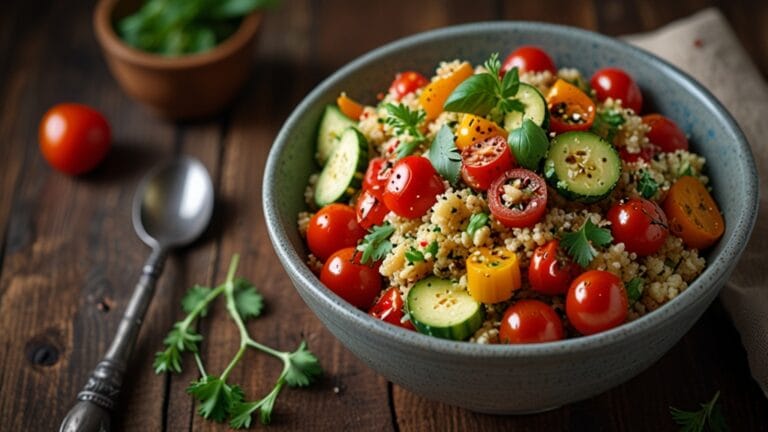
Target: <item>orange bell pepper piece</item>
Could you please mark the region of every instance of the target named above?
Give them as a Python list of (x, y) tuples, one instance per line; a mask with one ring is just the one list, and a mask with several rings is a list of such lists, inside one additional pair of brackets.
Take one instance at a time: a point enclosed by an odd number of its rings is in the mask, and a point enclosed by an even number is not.
[(426, 121), (434, 120), (439, 114), (443, 112), (443, 106), (448, 97), (458, 85), (466, 79), (473, 75), (474, 71), (472, 67), (468, 62), (464, 62), (459, 67), (449, 74), (433, 81), (425, 87), (419, 99), (420, 104), (426, 113)]
[(511, 297), (514, 291), (521, 288), (521, 276), (518, 259), (515, 253), (502, 248), (491, 249), (481, 248), (469, 256), (466, 261), (468, 293), (478, 302), (492, 304), (507, 300)]
[(351, 119), (357, 121), (363, 113), (363, 105), (362, 105), (350, 98), (343, 92), (337, 99), (337, 104), (342, 113)]
[(724, 233), (725, 223), (716, 203), (705, 187), (697, 178), (689, 176), (682, 176), (672, 186), (663, 204), (663, 208), (668, 220), (670, 231), (681, 238), (687, 246), (698, 249), (704, 249), (714, 244)]
[(463, 150), (473, 144), (495, 136), (501, 136), (506, 139), (509, 133), (494, 122), (481, 117), (470, 114), (464, 114), (456, 130), (457, 135), (455, 144), (459, 150)]

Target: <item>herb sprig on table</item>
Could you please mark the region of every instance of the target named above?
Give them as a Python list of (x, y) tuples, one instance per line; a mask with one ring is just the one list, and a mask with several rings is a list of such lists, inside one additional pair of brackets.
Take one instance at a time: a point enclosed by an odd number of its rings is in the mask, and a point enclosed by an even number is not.
[[(263, 298), (251, 282), (235, 276), (240, 256), (234, 255), (231, 261), (225, 282), (214, 288), (196, 286), (189, 290), (182, 301), (182, 306), (187, 315), (182, 321), (176, 322), (164, 341), (165, 349), (155, 355), (154, 369), (157, 373), (172, 372), (181, 372), (181, 355), (186, 352), (194, 356), (201, 378), (191, 383), (186, 391), (199, 401), (198, 413), (205, 418), (219, 422), (227, 420), (232, 428), (250, 427), (253, 413), (258, 412), (262, 424), (269, 424), (275, 402), (283, 387), (305, 387), (323, 373), (318, 360), (307, 348), (306, 342), (302, 341), (294, 352), (279, 351), (258, 342), (251, 338), (245, 325), (246, 320), (258, 317), (263, 309)], [(192, 327), (196, 319), (205, 315), (211, 303), (223, 293), (226, 300), (226, 309), (238, 330), (240, 337), (239, 349), (221, 374), (212, 374), (207, 371), (199, 354), (199, 346), (203, 339)], [(283, 368), (272, 390), (263, 398), (248, 402), (241, 387), (227, 382), (229, 376), (248, 348), (259, 350), (283, 361)]]
[(719, 404), (717, 402), (720, 395), (719, 390), (708, 403), (700, 404), (701, 409), (694, 411), (685, 411), (674, 407), (670, 407), (670, 413), (674, 421), (681, 426), (681, 431), (688, 432), (701, 432), (705, 431), (718, 432), (724, 432), (729, 430)]

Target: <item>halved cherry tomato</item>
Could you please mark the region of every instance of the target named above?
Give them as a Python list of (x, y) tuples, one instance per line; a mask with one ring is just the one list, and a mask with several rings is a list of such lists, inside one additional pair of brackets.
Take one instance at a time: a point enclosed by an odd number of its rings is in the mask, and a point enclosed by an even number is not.
[(389, 213), (389, 209), (385, 206), (383, 202), (369, 191), (364, 189), (358, 197), (357, 200), (355, 209), (356, 215), (356, 219), (362, 228), (369, 229), (374, 226), (382, 224), (386, 215)]
[(689, 144), (686, 135), (677, 125), (674, 121), (660, 114), (650, 114), (642, 117), (643, 123), (647, 124), (651, 129), (646, 135), (650, 142), (659, 148), (663, 152), (673, 152), (677, 150), (689, 150)]
[(502, 318), (499, 330), (499, 339), (501, 343), (515, 344), (528, 343), (540, 343), (561, 340), (564, 336), (562, 321), (555, 311), (547, 304), (537, 300), (520, 300), (507, 308)]
[(529, 72), (536, 72), (549, 71), (554, 75), (558, 74), (555, 65), (551, 58), (546, 52), (539, 48), (534, 46), (521, 46), (510, 54), (504, 61), (501, 71), (502, 76), (508, 71), (517, 66), (520, 73)]
[(39, 126), (39, 146), (44, 157), (50, 165), (61, 172), (71, 175), (78, 175), (92, 170), (104, 159), (111, 146), (111, 130), (109, 124), (102, 114), (87, 105), (72, 103), (63, 103), (54, 106), (45, 114)]
[(357, 121), (363, 113), (363, 106), (357, 102), (350, 98), (344, 93), (342, 92), (340, 96), (337, 99), (337, 105), (344, 115), (345, 115), (351, 119)]
[(391, 171), (391, 162), (383, 157), (376, 157), (370, 161), (363, 180), (363, 189), (369, 191), (374, 196), (380, 199), (385, 188)]
[(642, 198), (632, 198), (615, 203), (607, 212), (607, 217), (611, 224), (611, 231), (615, 242), (623, 242), (627, 251), (635, 253), (640, 256), (647, 256), (655, 253), (662, 247), (666, 240), (669, 232), (667, 218), (664, 212), (655, 202)]
[(426, 86), (419, 98), (420, 105), (426, 111), (426, 122), (436, 119), (439, 114), (443, 112), (443, 106), (448, 97), (459, 84), (472, 75), (474, 71), (472, 67), (468, 62), (464, 62), (452, 72), (445, 76), (436, 79)]
[(407, 94), (414, 92), (418, 89), (428, 84), (429, 80), (420, 73), (413, 71), (406, 71), (397, 74), (389, 89), (389, 93), (398, 101)]
[(315, 214), (310, 220), (307, 229), (307, 243), (310, 250), (319, 260), (324, 261), (335, 252), (346, 247), (354, 246), (367, 232), (358, 224), (355, 210), (350, 206), (338, 203), (334, 203), (324, 207)]
[(492, 184), (488, 190), (488, 202), (489, 208), (494, 217), (507, 227), (514, 228), (519, 228), (532, 226), (542, 218), (546, 211), (547, 199), (547, 188), (543, 179), (532, 171), (522, 168), (515, 168), (499, 176)]
[(559, 247), (559, 240), (554, 239), (539, 247), (534, 252), (528, 270), (528, 278), (533, 290), (541, 293), (553, 295), (566, 293), (573, 279), (580, 271), (580, 267), (563, 254)]
[(515, 165), (515, 161), (508, 144), (505, 138), (501, 136), (495, 136), (476, 143), (466, 148), (461, 152), (462, 164), (462, 171), (466, 172), (467, 176), (473, 180), (472, 187), (478, 190), (487, 190), (495, 179), (510, 169)]
[(639, 153), (629, 153), (626, 149), (626, 147), (621, 147), (619, 151), (620, 156), (623, 161), (630, 163), (641, 161), (641, 160), (647, 162), (653, 159), (654, 155), (657, 153), (654, 145), (650, 146), (645, 146), (641, 148)]
[(369, 311), (370, 315), (378, 319), (403, 328), (414, 330), (414, 327), (410, 320), (403, 320), (404, 315), (404, 303), (398, 287), (390, 287), (382, 293), (379, 299)]
[(585, 335), (589, 335), (608, 330), (625, 322), (628, 314), (628, 300), (627, 293), (620, 278), (610, 272), (599, 270), (592, 270), (579, 275), (572, 283), (566, 298), (566, 314), (571, 324), (576, 330)]
[(676, 235), (680, 237), (688, 247), (699, 249), (706, 249), (715, 243), (724, 233), (725, 223), (718, 207), (711, 195), (700, 181), (694, 177), (688, 176), (682, 176), (671, 187), (664, 202), (663, 206), (669, 221), (670, 230)]
[(384, 190), (382, 197), (386, 207), (400, 216), (412, 219), (420, 217), (426, 213), (437, 200), (436, 196), (446, 191), (442, 179), (428, 159), (421, 156), (408, 156), (399, 160), (393, 167), (387, 184)]
[(595, 72), (591, 78), (590, 83), (596, 94), (598, 101), (603, 101), (609, 97), (613, 99), (621, 99), (623, 108), (631, 108), (637, 115), (641, 112), (643, 97), (639, 87), (631, 76), (621, 69), (617, 68), (604, 68)]
[(470, 114), (464, 114), (461, 119), (459, 124), (456, 129), (456, 138), (455, 142), (456, 146), (459, 150), (463, 150), (471, 145), (491, 137), (497, 136), (501, 136), (506, 139), (508, 132), (504, 129), (500, 127), (494, 122), (481, 117)]
[(467, 289), (470, 295), (478, 302), (492, 304), (507, 300), (512, 296), (513, 292), (521, 287), (521, 278), (518, 259), (516, 254), (503, 248), (490, 249), (486, 248), (480, 248), (469, 256), (466, 260), (467, 278)]
[(550, 114), (550, 130), (556, 133), (561, 133), (571, 131), (584, 131), (590, 129), (594, 121), (595, 115), (595, 105), (591, 98), (576, 86), (561, 79), (558, 79), (550, 90), (547, 96), (548, 107)]
[(361, 254), (352, 247), (339, 250), (330, 256), (323, 267), (320, 277), (321, 282), (335, 293), (354, 306), (363, 309), (368, 309), (382, 289), (382, 278), (378, 271), (377, 266), (371, 266), (360, 263)]

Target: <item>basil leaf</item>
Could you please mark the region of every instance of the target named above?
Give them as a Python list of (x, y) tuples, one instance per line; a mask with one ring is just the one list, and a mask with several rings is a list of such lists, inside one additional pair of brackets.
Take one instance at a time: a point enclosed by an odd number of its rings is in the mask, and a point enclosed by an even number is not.
[(461, 157), (454, 143), (454, 135), (449, 126), (443, 125), (438, 132), (427, 153), (428, 158), (439, 174), (454, 186), (458, 181), (461, 165)]
[(487, 73), (472, 75), (456, 87), (444, 104), (444, 109), (448, 111), (465, 113), (469, 113), (481, 116), (485, 116), (496, 106), (498, 98), (497, 93), (497, 78)]
[(508, 143), (518, 163), (525, 168), (534, 171), (538, 170), (542, 160), (545, 158), (550, 144), (546, 134), (543, 129), (530, 120), (526, 118), (523, 122), (521, 127), (510, 132), (508, 139)]

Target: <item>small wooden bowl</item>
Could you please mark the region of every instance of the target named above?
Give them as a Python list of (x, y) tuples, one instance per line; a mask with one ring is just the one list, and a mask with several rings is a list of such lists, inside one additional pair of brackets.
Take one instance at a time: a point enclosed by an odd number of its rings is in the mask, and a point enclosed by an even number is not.
[(139, 8), (140, 1), (100, 0), (95, 8), (93, 21), (96, 37), (104, 53), (109, 69), (123, 90), (132, 98), (148, 106), (151, 110), (164, 117), (172, 119), (186, 119), (210, 116), (222, 110), (237, 94), (249, 76), (254, 44), (263, 14), (255, 12), (245, 17), (237, 31), (210, 51), (176, 57), (167, 57), (138, 50), (124, 43), (115, 32), (114, 22)]

